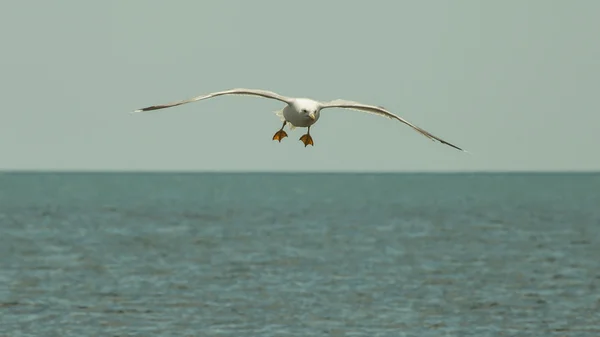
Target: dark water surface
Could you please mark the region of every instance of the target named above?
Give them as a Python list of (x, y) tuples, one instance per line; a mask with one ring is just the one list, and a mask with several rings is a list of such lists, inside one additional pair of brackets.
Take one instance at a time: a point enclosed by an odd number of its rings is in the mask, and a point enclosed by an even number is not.
[(0, 336), (238, 336), (600, 336), (600, 174), (145, 174), (27, 174), (0, 174)]

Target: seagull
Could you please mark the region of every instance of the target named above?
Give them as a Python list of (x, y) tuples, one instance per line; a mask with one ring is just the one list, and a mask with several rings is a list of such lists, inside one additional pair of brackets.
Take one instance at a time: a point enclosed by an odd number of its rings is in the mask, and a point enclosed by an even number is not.
[(307, 98), (301, 98), (287, 97), (271, 91), (257, 89), (238, 88), (201, 95), (188, 99), (159, 105), (155, 105), (132, 111), (136, 113), (167, 108), (224, 95), (231, 95), (254, 96), (277, 100), (287, 104), (284, 108), (275, 112), (282, 122), (282, 127), (273, 135), (272, 140), (280, 142), (284, 138), (288, 136), (283, 129), (288, 123), (290, 130), (300, 127), (307, 128), (307, 133), (301, 136), (299, 140), (302, 141), (305, 147), (309, 145), (314, 146), (313, 140), (310, 134), (310, 128), (320, 119), (320, 114), (323, 109), (338, 108), (355, 110), (382, 116), (400, 121), (431, 140), (436, 141), (464, 152), (468, 152), (461, 148), (431, 134), (380, 106), (369, 105), (342, 99), (338, 99), (326, 102), (322, 102)]

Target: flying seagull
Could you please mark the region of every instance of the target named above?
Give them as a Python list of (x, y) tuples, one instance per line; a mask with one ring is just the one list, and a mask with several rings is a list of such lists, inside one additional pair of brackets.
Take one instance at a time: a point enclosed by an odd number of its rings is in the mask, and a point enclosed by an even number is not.
[(234, 89), (216, 92), (199, 96), (184, 100), (158, 105), (151, 106), (133, 111), (133, 113), (162, 109), (202, 100), (223, 95), (233, 95), (256, 96), (277, 100), (287, 104), (283, 109), (275, 112), (280, 118), (283, 123), (282, 127), (275, 133), (272, 139), (280, 142), (283, 138), (287, 137), (287, 133), (283, 130), (287, 123), (291, 131), (296, 127), (304, 127), (308, 128), (306, 134), (302, 135), (300, 139), (303, 143), (305, 147), (309, 145), (314, 146), (313, 140), (310, 134), (310, 127), (316, 123), (320, 117), (321, 109), (336, 108), (350, 109), (375, 114), (397, 120), (409, 126), (418, 132), (432, 140), (442, 143), (464, 152), (466, 151), (457, 146), (443, 140), (420, 128), (380, 106), (368, 105), (352, 101), (340, 99), (327, 102), (321, 102), (306, 98), (302, 98), (286, 97), (271, 91), (256, 89), (238, 88)]

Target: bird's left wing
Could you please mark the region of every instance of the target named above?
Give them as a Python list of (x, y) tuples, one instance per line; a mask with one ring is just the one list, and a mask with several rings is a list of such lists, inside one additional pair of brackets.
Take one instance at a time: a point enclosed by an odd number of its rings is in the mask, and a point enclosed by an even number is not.
[(335, 100), (321, 103), (322, 109), (329, 108), (342, 108), (355, 110), (374, 114), (390, 118), (391, 119), (395, 119), (409, 126), (418, 132), (432, 140), (437, 141), (464, 152), (468, 152), (461, 148), (450, 143), (440, 138), (435, 136), (428, 132), (418, 127), (404, 119), (390, 112), (384, 108), (379, 106), (368, 105), (356, 102), (345, 100), (339, 99)]
[(188, 103), (202, 100), (218, 96), (225, 95), (234, 95), (257, 96), (278, 100), (287, 103), (288, 103), (292, 100), (289, 98), (270, 91), (257, 89), (235, 88), (237, 89), (226, 90), (198, 96), (189, 99), (158, 105), (151, 106), (133, 111), (134, 112), (139, 112), (148, 111), (172, 107)]

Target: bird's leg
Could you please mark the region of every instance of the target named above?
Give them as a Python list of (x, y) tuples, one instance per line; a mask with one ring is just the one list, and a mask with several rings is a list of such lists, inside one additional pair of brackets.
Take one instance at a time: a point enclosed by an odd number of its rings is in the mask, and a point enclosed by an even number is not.
[(304, 143), (305, 147), (309, 145), (314, 146), (314, 143), (312, 138), (310, 135), (310, 126), (308, 126), (308, 129), (307, 134), (304, 135), (300, 137), (300, 140)]
[(284, 121), (282, 126), (280, 130), (275, 133), (272, 139), (281, 142), (282, 139), (288, 136), (287, 134), (283, 129), (285, 126), (287, 122), (288, 121)]

